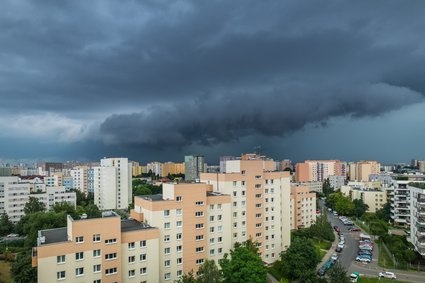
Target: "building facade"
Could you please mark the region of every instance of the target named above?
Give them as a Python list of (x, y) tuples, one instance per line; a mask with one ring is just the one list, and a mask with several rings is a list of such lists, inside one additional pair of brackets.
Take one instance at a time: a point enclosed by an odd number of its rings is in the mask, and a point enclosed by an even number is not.
[(376, 175), (376, 174), (380, 174), (381, 166), (380, 162), (374, 161), (361, 161), (357, 162), (354, 162), (349, 164), (349, 179), (352, 181), (369, 181), (369, 176), (373, 174)]
[(411, 208), (410, 213), (411, 224), (410, 227), (410, 242), (415, 246), (415, 250), (425, 258), (425, 183), (411, 183), (407, 186), (411, 192), (410, 207)]
[(316, 220), (316, 193), (310, 191), (310, 189), (306, 186), (295, 185), (291, 185), (291, 210), (291, 229), (307, 228), (314, 224)]
[(380, 186), (375, 188), (351, 185), (350, 186), (350, 182), (349, 185), (341, 187), (341, 193), (346, 196), (350, 198), (351, 200), (360, 199), (368, 206), (367, 212), (371, 212), (374, 213), (378, 210), (383, 208), (383, 206), (388, 202), (387, 196), (387, 192), (385, 188)]
[(185, 156), (185, 180), (191, 181), (198, 180), (200, 176), (201, 173), (206, 172), (204, 157), (205, 156), (197, 155), (188, 155), (190, 156)]
[(333, 175), (338, 176), (346, 176), (346, 164), (338, 160), (307, 160), (302, 163), (296, 163), (296, 182), (303, 182), (318, 181), (322, 182), (326, 179)]

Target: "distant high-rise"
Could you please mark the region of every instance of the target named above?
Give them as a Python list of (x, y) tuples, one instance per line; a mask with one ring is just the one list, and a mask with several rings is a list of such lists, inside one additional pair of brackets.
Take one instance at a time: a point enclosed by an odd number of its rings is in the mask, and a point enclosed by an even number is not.
[(420, 172), (425, 173), (425, 160), (421, 160), (423, 161), (418, 161), (418, 168)]
[(369, 175), (374, 174), (379, 174), (380, 172), (380, 168), (381, 166), (379, 162), (375, 161), (359, 161), (361, 162), (350, 163), (349, 166), (349, 172), (350, 180), (353, 181), (368, 181), (369, 179)]
[(297, 182), (303, 182), (318, 181), (322, 182), (330, 176), (332, 175), (341, 176), (345, 176), (346, 172), (346, 163), (342, 162), (338, 160), (307, 160), (303, 163), (296, 163), (296, 178)]
[(132, 173), (132, 167), (127, 158), (105, 158), (101, 160), (101, 166), (93, 168), (94, 192), (95, 203), (99, 208), (100, 210), (121, 209), (127, 209), (129, 204), (132, 200)]
[(195, 180), (199, 179), (200, 173), (206, 172), (205, 171), (205, 167), (204, 156), (200, 155), (188, 155), (190, 156), (185, 156), (185, 179), (188, 180)]

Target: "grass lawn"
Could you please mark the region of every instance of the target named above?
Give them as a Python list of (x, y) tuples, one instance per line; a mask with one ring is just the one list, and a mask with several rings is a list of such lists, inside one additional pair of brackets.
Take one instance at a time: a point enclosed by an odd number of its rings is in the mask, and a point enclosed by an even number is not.
[(10, 270), (11, 266), (10, 262), (5, 261), (1, 260), (0, 261), (0, 276), (2, 280), (6, 283), (8, 283), (12, 282), (11, 277), (11, 272)]
[(389, 282), (396, 283), (409, 283), (405, 281), (401, 281), (389, 279), (383, 278), (381, 279), (377, 277), (361, 277), (361, 283), (391, 283)]
[(391, 258), (387, 253), (383, 247), (380, 241), (377, 241), (377, 242), (379, 249), (379, 254), (378, 265), (381, 267), (391, 269), (395, 267)]

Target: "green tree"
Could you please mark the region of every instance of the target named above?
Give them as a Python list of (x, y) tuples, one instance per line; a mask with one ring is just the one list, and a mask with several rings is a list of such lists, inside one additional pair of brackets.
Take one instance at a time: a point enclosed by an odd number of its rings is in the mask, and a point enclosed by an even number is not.
[(243, 283), (247, 282), (254, 283), (263, 283), (267, 282), (267, 270), (264, 266), (262, 261), (258, 254), (258, 250), (255, 245), (251, 240), (249, 240), (243, 243), (236, 243), (235, 248), (230, 251), (230, 256), (226, 253), (220, 262), (220, 266), (223, 274), (224, 282), (229, 283)]
[(222, 281), (222, 276), (221, 272), (216, 265), (214, 260), (206, 260), (203, 265), (199, 268), (196, 279), (196, 283), (218, 283)]
[(302, 277), (304, 273), (310, 270), (314, 270), (320, 261), (320, 257), (316, 249), (311, 240), (296, 237), (292, 241), (290, 247), (286, 251), (281, 254), (281, 273), (287, 277), (291, 279), (296, 279)]
[(326, 214), (320, 215), (322, 216), (317, 217), (315, 224), (311, 225), (309, 229), (310, 233), (309, 233), (311, 237), (313, 237), (317, 238), (321, 240), (326, 240), (332, 242), (335, 240), (335, 235), (332, 226), (328, 220)]
[(328, 271), (328, 282), (331, 283), (350, 283), (351, 281), (347, 274), (347, 272), (342, 265), (338, 262), (336, 262), (334, 266)]
[(44, 203), (40, 202), (37, 198), (31, 197), (29, 197), (29, 201), (25, 204), (24, 209), (24, 213), (27, 215), (34, 213), (39, 212), (45, 211), (46, 208)]
[(186, 273), (180, 278), (179, 279), (174, 281), (174, 283), (197, 283), (197, 282), (193, 274), (193, 271), (190, 271), (190, 272), (186, 274)]
[(368, 205), (364, 203), (362, 199), (355, 199), (354, 201), (353, 199), (354, 208), (353, 212), (356, 217), (361, 218), (366, 212), (369, 207)]
[(16, 259), (12, 264), (11, 273), (12, 271), (13, 282), (18, 283), (37, 283), (37, 269), (32, 267), (32, 259), (31, 250), (27, 250), (29, 251), (22, 252), (17, 255)]
[(9, 234), (14, 230), (14, 226), (13, 224), (9, 219), (8, 215), (5, 213), (4, 212), (1, 216), (0, 221), (0, 236), (5, 236)]
[(74, 206), (68, 203), (68, 202), (62, 201), (64, 202), (56, 203), (52, 208), (52, 209), (55, 213), (66, 212), (64, 213), (71, 215), (74, 219), (77, 215), (77, 214)]
[(329, 179), (328, 178), (324, 180), (322, 187), (323, 194), (327, 197), (332, 193), (334, 193), (334, 190), (330, 185)]
[(387, 222), (390, 221), (391, 217), (391, 211), (390, 213), (391, 207), (391, 206), (389, 202), (387, 202), (383, 207), (383, 208), (376, 211), (376, 217)]

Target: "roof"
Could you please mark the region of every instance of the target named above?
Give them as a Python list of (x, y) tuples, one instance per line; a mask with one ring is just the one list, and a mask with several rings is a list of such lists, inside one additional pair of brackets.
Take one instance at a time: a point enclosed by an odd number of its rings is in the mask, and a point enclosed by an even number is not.
[(149, 225), (142, 222), (139, 222), (135, 220), (124, 220), (122, 221), (121, 222), (121, 232), (125, 232), (141, 230), (150, 229), (154, 227), (149, 226)]
[(210, 196), (226, 196), (226, 195), (219, 192), (207, 192), (207, 194), (208, 198)]
[(44, 241), (39, 243), (39, 245), (49, 244), (68, 241), (67, 233), (67, 229), (66, 227), (62, 227), (62, 228), (51, 229), (47, 230), (43, 230), (39, 231), (40, 235), (38, 235), (44, 237)]
[(161, 194), (157, 194), (155, 195), (146, 195), (138, 196), (136, 197), (151, 201), (163, 201), (164, 199), (163, 200), (163, 195)]

